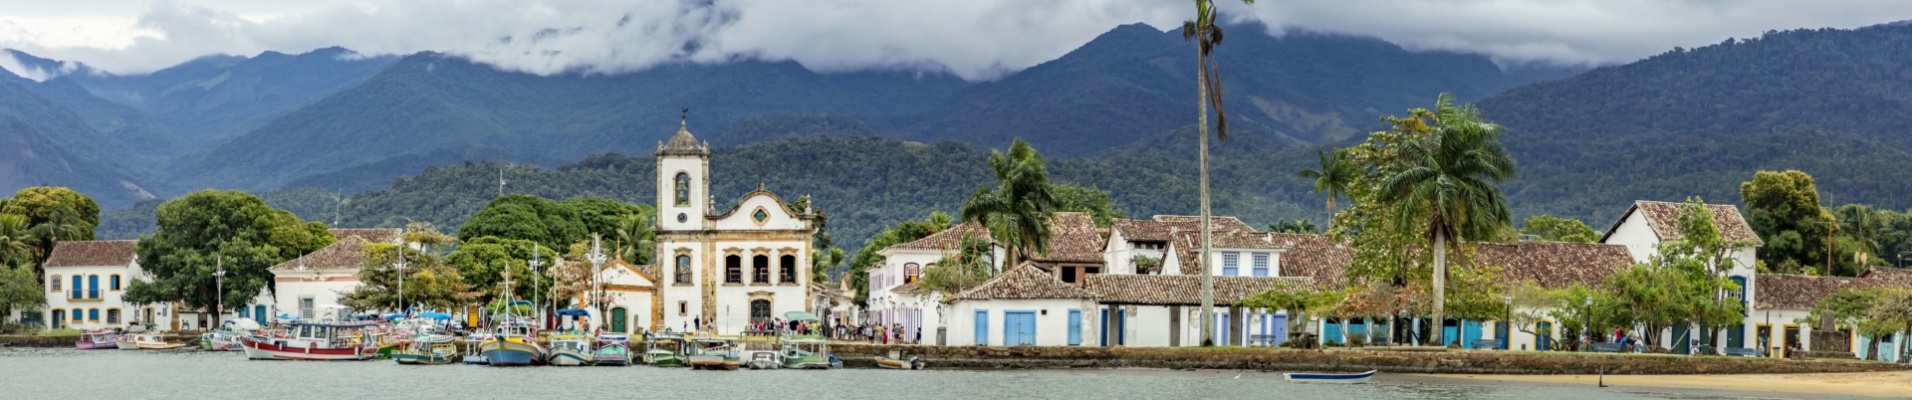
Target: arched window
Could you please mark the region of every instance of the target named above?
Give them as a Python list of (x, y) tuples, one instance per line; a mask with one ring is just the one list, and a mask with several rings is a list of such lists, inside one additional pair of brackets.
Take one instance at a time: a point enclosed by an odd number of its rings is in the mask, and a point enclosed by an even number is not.
[(771, 320), (771, 305), (769, 300), (761, 299), (756, 299), (749, 302), (751, 320), (754, 322), (763, 322)]
[[(49, 280), (50, 284), (50, 292), (55, 292), (53, 293), (61, 292), (63, 283), (61, 280), (61, 276), (56, 274), (51, 276)], [(57, 314), (63, 315), (65, 313), (61, 312)], [(53, 318), (57, 320), (61, 318)]]
[(691, 284), (693, 277), (691, 266), (691, 258), (687, 255), (679, 255), (676, 257), (675, 278), (675, 282), (679, 284)]
[(797, 282), (796, 277), (796, 257), (793, 255), (784, 255), (780, 257), (779, 266), (780, 282), (789, 283), (793, 283)]
[(770, 268), (769, 257), (765, 255), (757, 255), (753, 257), (753, 283), (770, 283)]
[(741, 257), (736, 255), (730, 255), (725, 257), (725, 283), (742, 283)]
[(681, 172), (676, 175), (674, 180), (675, 184), (675, 202), (676, 206), (690, 206), (690, 179), (687, 173)]
[(904, 266), (904, 283), (906, 284), (914, 282), (919, 278), (921, 270), (919, 265), (915, 263), (906, 263)]
[(121, 277), (118, 273), (110, 276), (109, 285), (110, 290), (117, 291), (122, 290)]

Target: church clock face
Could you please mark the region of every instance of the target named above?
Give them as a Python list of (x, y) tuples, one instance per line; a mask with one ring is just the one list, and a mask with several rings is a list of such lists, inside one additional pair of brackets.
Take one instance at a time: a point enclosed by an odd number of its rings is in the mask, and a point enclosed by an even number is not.
[(681, 223), (685, 223), (688, 219), (688, 215), (685, 213), (679, 213), (677, 216), (677, 220)]

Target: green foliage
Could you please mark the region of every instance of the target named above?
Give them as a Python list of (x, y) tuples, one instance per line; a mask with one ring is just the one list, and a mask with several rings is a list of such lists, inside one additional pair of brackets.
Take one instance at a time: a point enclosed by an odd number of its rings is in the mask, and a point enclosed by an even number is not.
[[(503, 295), (503, 277), (509, 271), (514, 297), (524, 299), (548, 299), (550, 291), (556, 282), (549, 278), (554, 261), (561, 253), (530, 240), (502, 238), (487, 236), (466, 240), (455, 250), (445, 257), (445, 262), (455, 267), (458, 273), (473, 291), (477, 292), (475, 299), (482, 303), (489, 303)], [(535, 257), (542, 260), (543, 267), (534, 272), (527, 263)]]
[(13, 214), (0, 213), (0, 266), (25, 265), (30, 267), (36, 265), (41, 258), (40, 240), (30, 227), (25, 216)]
[(60, 240), (94, 240), (96, 227), (101, 221), (100, 206), (91, 197), (66, 187), (44, 186), (35, 186), (20, 189), (6, 203), (5, 207), (0, 207), (0, 213), (16, 214), (26, 216), (30, 226), (54, 225), (61, 228), (55, 228)]
[(1114, 219), (1126, 218), (1126, 215), (1120, 206), (1114, 202), (1108, 192), (1092, 187), (1087, 187), (1071, 184), (1053, 184), (1050, 189), (1055, 201), (1055, 211), (1062, 212), (1085, 212), (1090, 214), (1097, 227), (1105, 228), (1109, 227)]
[[(399, 274), (404, 274), (402, 296), (403, 304), (413, 309), (426, 310), (452, 310), (471, 303), (476, 294), (463, 279), (456, 268), (446, 263), (438, 254), (387, 243), (370, 243), (365, 246), (362, 266), (358, 275), (361, 284), (341, 297), (341, 304), (360, 310), (384, 310), (401, 311)], [(395, 265), (401, 254), (407, 265), (401, 272)]]
[[(503, 238), (529, 240), (540, 244), (547, 248), (563, 248), (588, 236), (588, 231), (580, 216), (580, 211), (564, 204), (525, 194), (513, 194), (494, 199), (468, 221), (459, 227), (458, 236), (461, 240), (468, 241), (481, 237), (491, 236)], [(614, 221), (598, 220), (599, 224), (614, 224)]]
[(1268, 229), (1273, 232), (1305, 234), (1316, 234), (1321, 233), (1319, 229), (1312, 221), (1304, 219), (1299, 219), (1295, 220), (1286, 220), (1273, 224), (1269, 225)]
[(1270, 312), (1284, 311), (1294, 316), (1290, 318), (1290, 332), (1300, 332), (1311, 316), (1322, 315), (1341, 305), (1344, 299), (1348, 297), (1348, 292), (1326, 289), (1306, 289), (1284, 282), (1277, 284), (1269, 290), (1242, 300), (1236, 305), (1243, 307)]
[(1539, 240), (1560, 242), (1593, 243), (1599, 239), (1600, 234), (1585, 223), (1576, 219), (1555, 217), (1543, 214), (1530, 217), (1523, 221), (1519, 233), (1523, 235), (1532, 235)]
[(1820, 206), (1819, 195), (1812, 177), (1795, 169), (1782, 172), (1760, 171), (1751, 180), (1740, 184), (1740, 195), (1748, 210), (1747, 222), (1766, 242), (1757, 250), (1758, 258), (1775, 272), (1788, 273), (1826, 272), (1818, 266), (1824, 266), (1829, 256), (1828, 240), (1836, 227), (1832, 213)]
[(947, 295), (958, 293), (986, 282), (995, 275), (993, 245), (985, 238), (966, 233), (960, 240), (956, 253), (947, 253), (932, 267), (926, 268), (917, 282), (918, 286), (917, 293), (940, 293)]
[(997, 181), (996, 188), (980, 187), (964, 202), (960, 213), (962, 220), (979, 222), (990, 230), (994, 238), (1008, 249), (1007, 265), (1016, 265), (1034, 255), (1047, 253), (1050, 236), (1048, 224), (1058, 202), (1048, 178), (1045, 164), (1041, 155), (1024, 141), (1016, 140), (1006, 152), (992, 151), (988, 161)]
[(888, 247), (917, 240), (946, 228), (946, 226), (938, 226), (930, 220), (905, 220), (870, 238), (849, 262), (848, 277), (856, 291), (856, 298), (860, 306), (866, 304), (868, 296), (868, 270), (883, 263), (886, 258), (876, 252)]
[(327, 246), (335, 240), (323, 224), (303, 222), (289, 212), (269, 207), (257, 197), (242, 192), (205, 190), (166, 202), (157, 209), (157, 232), (138, 241), (136, 253), (142, 268), (153, 275), (154, 281), (132, 280), (128, 296), (142, 300), (135, 303), (177, 301), (198, 309), (211, 309), (221, 296), (215, 292), (215, 270), (222, 264), (226, 274), (223, 280), (223, 298), (240, 302), (252, 298), (269, 285), (272, 277), (267, 268), (298, 256)]
[(656, 245), (655, 238), (656, 229), (652, 223), (655, 217), (655, 209), (647, 205), (639, 205), (638, 213), (625, 215), (617, 218), (617, 225), (608, 239), (613, 240), (612, 253), (615, 257), (637, 265), (647, 265), (652, 263)]
[(25, 311), (35, 309), (45, 304), (45, 289), (31, 265), (0, 263), (0, 316), (10, 316), (13, 311), (18, 310)]
[(1326, 201), (1326, 208), (1331, 214), (1336, 209), (1336, 197), (1345, 197), (1349, 188), (1363, 172), (1350, 160), (1346, 149), (1330, 151), (1324, 148), (1316, 150), (1319, 166), (1315, 169), (1308, 169), (1297, 172), (1297, 176), (1313, 180), (1313, 191), (1318, 194), (1323, 194)]

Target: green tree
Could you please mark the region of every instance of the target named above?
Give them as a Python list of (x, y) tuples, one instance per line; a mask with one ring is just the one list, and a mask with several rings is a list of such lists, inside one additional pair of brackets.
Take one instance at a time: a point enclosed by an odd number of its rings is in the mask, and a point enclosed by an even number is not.
[(1294, 220), (1286, 220), (1273, 224), (1269, 225), (1268, 229), (1273, 232), (1304, 234), (1315, 234), (1320, 233), (1319, 229), (1312, 221), (1304, 219), (1298, 219)]
[[(1200, 173), (1199, 184), (1202, 254), (1210, 254), (1212, 230), (1211, 221), (1211, 202), (1208, 148), (1208, 105), (1215, 107), (1217, 140), (1227, 140), (1227, 121), (1223, 103), (1223, 82), (1219, 77), (1218, 64), (1212, 57), (1213, 49), (1220, 44), (1224, 37), (1222, 28), (1218, 24), (1218, 7), (1210, 0), (1195, 0), (1196, 18), (1184, 22), (1182, 33), (1184, 40), (1195, 42), (1197, 51), (1198, 111), (1197, 132), (1198, 136)], [(1213, 280), (1207, 262), (1203, 262), (1201, 301), (1201, 337), (1203, 346), (1213, 345)], [(1254, 0), (1242, 0), (1246, 4), (1252, 4)], [(1018, 259), (1011, 256), (1010, 261)]]
[[(472, 303), (475, 294), (456, 269), (434, 253), (388, 243), (368, 243), (363, 250), (363, 263), (358, 276), (361, 283), (352, 292), (344, 293), (341, 304), (362, 310), (384, 310), (401, 311), (398, 275), (404, 274), (402, 296), (403, 305), (422, 310), (452, 310)], [(406, 262), (406, 268), (400, 271), (395, 263), (401, 256)]]
[(158, 229), (152, 235), (141, 238), (135, 249), (142, 268), (153, 276), (153, 281), (132, 280), (127, 297), (134, 303), (181, 302), (189, 308), (210, 310), (220, 303), (221, 293), (216, 293), (214, 272), (222, 266), (226, 273), (223, 279), (223, 299), (239, 302), (252, 298), (270, 285), (272, 274), (266, 269), (304, 253), (309, 253), (333, 243), (335, 239), (322, 223), (302, 221), (290, 212), (270, 207), (257, 197), (240, 191), (203, 190), (163, 203), (156, 212)]
[[(1242, 300), (1237, 305), (1247, 308), (1269, 312), (1284, 311), (1296, 317), (1290, 318), (1289, 332), (1302, 332), (1309, 318), (1327, 313), (1338, 306), (1346, 296), (1344, 292), (1333, 290), (1310, 289), (1282, 281), (1269, 290)], [(1339, 339), (1345, 344), (1346, 337)]]
[[(553, 281), (550, 276), (554, 261), (561, 253), (530, 240), (486, 236), (464, 241), (457, 249), (445, 257), (445, 261), (456, 268), (459, 274), (476, 294), (475, 300), (480, 303), (490, 304), (502, 294), (502, 282), (506, 271), (510, 270), (513, 296), (523, 299), (549, 299)], [(534, 272), (527, 263), (535, 256), (543, 262), (543, 267)]]
[(32, 232), (25, 216), (0, 212), (0, 265), (35, 265), (40, 256), (40, 248), (37, 244), (39, 240)]
[(601, 197), (573, 197), (559, 202), (560, 206), (572, 210), (577, 216), (584, 229), (584, 240), (588, 240), (589, 234), (594, 233), (605, 235), (611, 235), (628, 216), (645, 216), (654, 215), (655, 210), (647, 205), (632, 204)]
[(1820, 315), (1832, 315), (1835, 326), (1852, 327), (1861, 335), (1868, 338), (1867, 360), (1879, 360), (1879, 338), (1896, 333), (1899, 327), (1880, 324), (1870, 318), (1873, 306), (1883, 293), (1883, 288), (1846, 288), (1820, 299), (1810, 314), (1802, 321), (1816, 326)]
[(0, 263), (0, 316), (10, 316), (13, 311), (18, 310), (25, 311), (35, 309), (45, 304), (45, 289), (33, 270), (31, 265), (25, 264), (12, 264)]
[[(1450, 95), (1439, 96), (1433, 115), (1438, 126), (1431, 138), (1406, 142), (1402, 150), (1406, 168), (1388, 177), (1380, 188), (1379, 197), (1395, 207), (1396, 222), (1402, 231), (1425, 226), (1433, 252), (1433, 320), (1442, 321), (1444, 311), (1447, 249), (1450, 240), (1479, 240), (1493, 237), (1498, 229), (1510, 223), (1511, 211), (1498, 185), (1515, 176), (1515, 162), (1506, 156), (1498, 140), (1499, 126), (1481, 121), (1477, 110), (1470, 105), (1456, 105)], [(1441, 332), (1437, 330), (1429, 336), (1439, 344)]]
[(1324, 194), (1326, 201), (1326, 209), (1331, 213), (1335, 211), (1337, 198), (1346, 196), (1349, 187), (1362, 172), (1349, 160), (1347, 152), (1343, 150), (1337, 150), (1331, 151), (1323, 148), (1316, 151), (1319, 161), (1318, 169), (1310, 169), (1299, 171), (1297, 175), (1303, 178), (1311, 179), (1313, 183), (1313, 191), (1318, 194)]
[(881, 264), (886, 260), (878, 252), (888, 247), (917, 240), (939, 231), (942, 229), (934, 226), (934, 212), (930, 221), (909, 220), (900, 222), (870, 238), (849, 262), (848, 278), (856, 292), (856, 298), (859, 305), (867, 305), (868, 285), (868, 269)]
[(534, 241), (547, 248), (566, 248), (570, 244), (588, 237), (588, 230), (576, 210), (546, 199), (526, 194), (511, 194), (494, 199), (458, 229), (458, 239), (469, 242), (476, 238), (488, 236)]
[(1523, 235), (1531, 235), (1536, 237), (1540, 240), (1561, 242), (1592, 243), (1598, 240), (1600, 234), (1585, 223), (1576, 219), (1556, 217), (1544, 214), (1530, 217), (1523, 221), (1519, 233)]
[[(91, 197), (66, 187), (46, 186), (32, 186), (17, 191), (4, 207), (0, 207), (0, 213), (16, 214), (26, 216), (30, 226), (38, 226), (52, 222), (69, 225), (76, 231), (70, 235), (62, 235), (59, 240), (94, 240), (94, 231), (101, 221), (100, 207)], [(61, 221), (67, 217), (78, 219)]]
[(618, 258), (634, 264), (643, 265), (652, 264), (656, 247), (654, 226), (652, 222), (656, 211), (648, 206), (642, 206), (645, 212), (639, 214), (627, 215), (620, 217), (616, 228), (611, 237), (614, 241), (612, 254)]
[(997, 179), (997, 188), (979, 187), (964, 203), (960, 213), (962, 220), (979, 222), (988, 227), (995, 239), (1008, 248), (1007, 265), (1015, 265), (1035, 254), (1047, 253), (1050, 234), (1047, 224), (1058, 203), (1048, 179), (1044, 159), (1026, 142), (1019, 139), (1013, 142), (1007, 152), (992, 151), (988, 161)]
[(1098, 188), (1081, 186), (1072, 184), (1053, 184), (1050, 189), (1055, 199), (1055, 211), (1062, 212), (1084, 212), (1089, 213), (1097, 227), (1105, 228), (1109, 227), (1114, 219), (1126, 218), (1124, 210), (1112, 200), (1109, 193)]
[(918, 283), (917, 293), (941, 293), (947, 296), (982, 284), (994, 276), (993, 245), (987, 239), (971, 234), (965, 234), (960, 240), (956, 252), (948, 253), (938, 260), (934, 267), (925, 269)]
[(1828, 240), (1837, 223), (1831, 212), (1822, 207), (1812, 176), (1796, 170), (1780, 171), (1758, 171), (1751, 180), (1740, 184), (1740, 195), (1749, 212), (1747, 222), (1756, 233), (1765, 240), (1765, 245), (1757, 249), (1758, 259), (1776, 272), (1795, 273), (1820, 270), (1811, 266), (1825, 265), (1829, 258)]

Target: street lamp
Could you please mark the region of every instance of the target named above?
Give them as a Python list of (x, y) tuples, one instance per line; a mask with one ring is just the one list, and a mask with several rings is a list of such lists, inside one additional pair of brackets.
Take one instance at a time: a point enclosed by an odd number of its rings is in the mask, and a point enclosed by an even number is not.
[[(590, 300), (593, 305), (598, 309), (600, 317), (605, 317), (605, 313), (604, 306), (601, 301), (603, 295), (601, 281), (599, 276), (600, 266), (607, 261), (607, 257), (601, 252), (599, 236), (593, 233), (592, 250), (585, 258), (592, 264), (592, 275), (593, 289)], [(602, 321), (596, 321), (601, 325)]]
[(1591, 330), (1591, 320), (1592, 316), (1590, 310), (1592, 302), (1591, 295), (1585, 297), (1583, 302), (1584, 306), (1583, 323), (1583, 334), (1585, 337), (1585, 341), (1590, 347), (1593, 337)]
[(1512, 301), (1513, 299), (1511, 295), (1504, 295), (1503, 299), (1506, 306), (1506, 318), (1502, 323), (1505, 329), (1506, 334), (1500, 338), (1503, 346), (1503, 350), (1511, 350), (1511, 337), (1514, 331), (1512, 324), (1513, 323), (1511, 315), (1512, 311)]
[(397, 308), (400, 313), (408, 313), (404, 300), (404, 285), (405, 271), (409, 264), (403, 254), (405, 243), (401, 242), (397, 249), (397, 257), (394, 264), (398, 274), (398, 297)]
[(217, 298), (214, 319), (215, 324), (220, 323), (223, 313), (223, 276), (227, 273), (223, 268), (222, 255), (216, 255), (216, 270), (213, 274), (216, 279), (216, 292)]
[(534, 256), (528, 261), (528, 265), (534, 277), (534, 307), (538, 308), (534, 316), (540, 320), (540, 330), (544, 327), (545, 322), (542, 315), (543, 309), (537, 288), (541, 286), (541, 277), (542, 273), (541, 268), (544, 264), (544, 261), (540, 259), (540, 247), (534, 244)]

